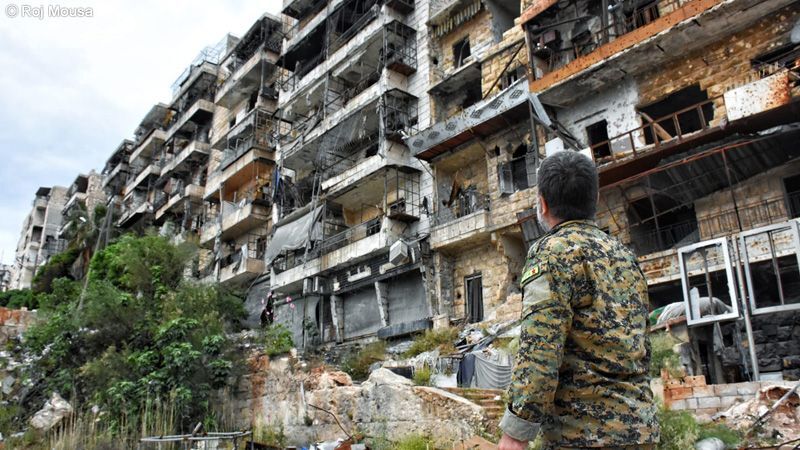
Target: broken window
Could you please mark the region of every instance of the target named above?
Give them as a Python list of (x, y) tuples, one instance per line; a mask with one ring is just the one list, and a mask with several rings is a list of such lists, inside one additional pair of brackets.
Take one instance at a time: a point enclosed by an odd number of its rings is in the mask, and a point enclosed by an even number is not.
[(540, 225), (537, 219), (535, 208), (530, 208), (517, 214), (517, 219), (522, 229), (525, 248), (529, 248), (538, 238), (542, 236), (545, 232)]
[(470, 45), (469, 40), (469, 36), (464, 38), (453, 45), (453, 55), (454, 67), (457, 68), (462, 66), (467, 58), (471, 55)]
[(800, 73), (800, 67), (797, 63), (800, 58), (800, 44), (790, 43), (763, 54), (759, 55), (751, 61), (752, 66), (754, 69), (762, 72), (762, 76), (767, 76), (773, 73), (775, 69), (787, 68), (796, 73)]
[(748, 231), (740, 234), (741, 249), (745, 266), (745, 273), (750, 303), (754, 314), (760, 314), (800, 308), (800, 263), (798, 230), (796, 222), (788, 222), (783, 224), (773, 225)]
[(786, 194), (787, 210), (790, 218), (795, 218), (800, 217), (800, 175), (796, 175), (790, 177), (784, 178), (783, 182)]
[(594, 156), (594, 158), (598, 160), (611, 155), (611, 151), (609, 143), (607, 120), (602, 120), (586, 127), (587, 140)]
[(653, 144), (656, 138), (661, 142), (668, 141), (676, 137), (705, 129), (714, 117), (714, 106), (709, 100), (707, 92), (700, 89), (699, 85), (695, 84), (675, 92), (657, 102), (638, 108), (639, 113), (645, 126), (643, 130), (646, 144)]
[(515, 150), (510, 161), (502, 163), (498, 166), (498, 174), (501, 194), (508, 194), (531, 187), (531, 175), (535, 175), (535, 160), (532, 153), (527, 153), (527, 145), (521, 144)]
[(465, 278), (466, 304), (467, 322), (472, 323), (481, 322), (483, 319), (483, 303), (482, 280), (481, 274), (477, 274)]
[(730, 244), (727, 238), (721, 238), (702, 242), (678, 249), (678, 260), (680, 268), (684, 300), (688, 325), (696, 325), (738, 318), (738, 308), (737, 285), (732, 266)]

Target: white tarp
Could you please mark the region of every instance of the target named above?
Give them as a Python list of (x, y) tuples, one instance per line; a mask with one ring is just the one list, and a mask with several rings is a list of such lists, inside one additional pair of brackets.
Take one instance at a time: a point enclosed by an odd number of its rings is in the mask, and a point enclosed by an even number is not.
[[(323, 210), (324, 204), (290, 222), (276, 228), (266, 250), (266, 263), (271, 264), (275, 258), (285, 251), (300, 249), (305, 247), (309, 239), (320, 239), (321, 228), (317, 226), (319, 217)], [(309, 233), (313, 226), (313, 231)]]

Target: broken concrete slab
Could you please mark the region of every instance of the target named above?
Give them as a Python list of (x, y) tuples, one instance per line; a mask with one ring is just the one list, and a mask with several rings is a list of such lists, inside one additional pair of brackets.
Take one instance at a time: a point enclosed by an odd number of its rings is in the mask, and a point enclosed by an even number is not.
[(54, 392), (49, 400), (45, 403), (44, 407), (35, 414), (30, 420), (30, 425), (37, 430), (46, 431), (54, 427), (73, 412), (72, 406), (57, 393)]

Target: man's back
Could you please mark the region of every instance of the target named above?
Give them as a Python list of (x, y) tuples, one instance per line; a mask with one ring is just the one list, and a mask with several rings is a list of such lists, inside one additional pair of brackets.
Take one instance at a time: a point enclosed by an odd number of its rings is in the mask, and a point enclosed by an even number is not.
[(531, 247), (521, 282), (524, 292), (524, 320), (515, 378), (510, 389), (512, 411), (521, 418), (540, 424), (546, 442), (567, 447), (621, 446), (656, 443), (659, 439), (656, 412), (648, 376), (650, 353), (646, 331), (648, 310), (646, 281), (632, 253), (589, 221), (563, 222)]

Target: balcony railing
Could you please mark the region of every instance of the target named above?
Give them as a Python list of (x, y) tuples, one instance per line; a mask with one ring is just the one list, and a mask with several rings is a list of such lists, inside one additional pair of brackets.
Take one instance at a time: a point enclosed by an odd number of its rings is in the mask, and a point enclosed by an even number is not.
[[(658, 149), (666, 145), (672, 145), (683, 141), (692, 135), (710, 129), (715, 102), (724, 102), (723, 96), (718, 96), (656, 119), (641, 126), (604, 141), (589, 146), (596, 163), (601, 165), (631, 156), (635, 158), (645, 152)], [(602, 153), (607, 156), (598, 156)]]
[(377, 17), (380, 10), (380, 5), (376, 3), (359, 18), (346, 30), (340, 34), (336, 35), (331, 31), (330, 42), (329, 52), (332, 53), (345, 45), (369, 23)]
[(672, 248), (679, 243), (686, 245), (699, 241), (696, 236), (692, 237), (692, 233), (696, 232), (699, 224), (694, 220), (688, 220), (683, 222), (662, 226), (655, 230), (650, 230), (640, 235), (637, 235), (633, 244), (635, 254), (640, 256)]
[(451, 222), (480, 211), (490, 211), (490, 199), (488, 195), (478, 192), (475, 188), (463, 190), (450, 206), (443, 205), (437, 209), (434, 215), (434, 225), (442, 225)]
[(326, 254), (332, 252), (348, 245), (376, 234), (381, 231), (383, 217), (377, 217), (361, 224), (357, 225), (337, 234), (324, 238), (319, 248), (320, 254)]
[[(620, 38), (633, 31), (651, 23), (693, 1), (694, 0), (658, 0), (648, 5), (628, 11), (624, 10), (625, 6), (621, 6), (623, 10), (609, 16), (609, 23), (608, 27), (590, 30), (590, 20), (574, 21), (578, 25), (571, 31), (572, 38), (569, 47), (554, 49), (545, 42), (545, 35), (550, 27), (546, 23), (529, 25), (533, 38), (532, 53), (546, 63), (546, 74), (565, 66), (572, 61), (593, 52), (601, 46)], [(624, 5), (629, 2), (617, 2)]]
[(256, 245), (252, 245), (248, 244), (247, 248), (244, 250), (240, 248), (220, 260), (220, 268), (225, 268), (237, 263), (241, 263), (244, 255), (249, 259), (264, 259), (264, 249)]

